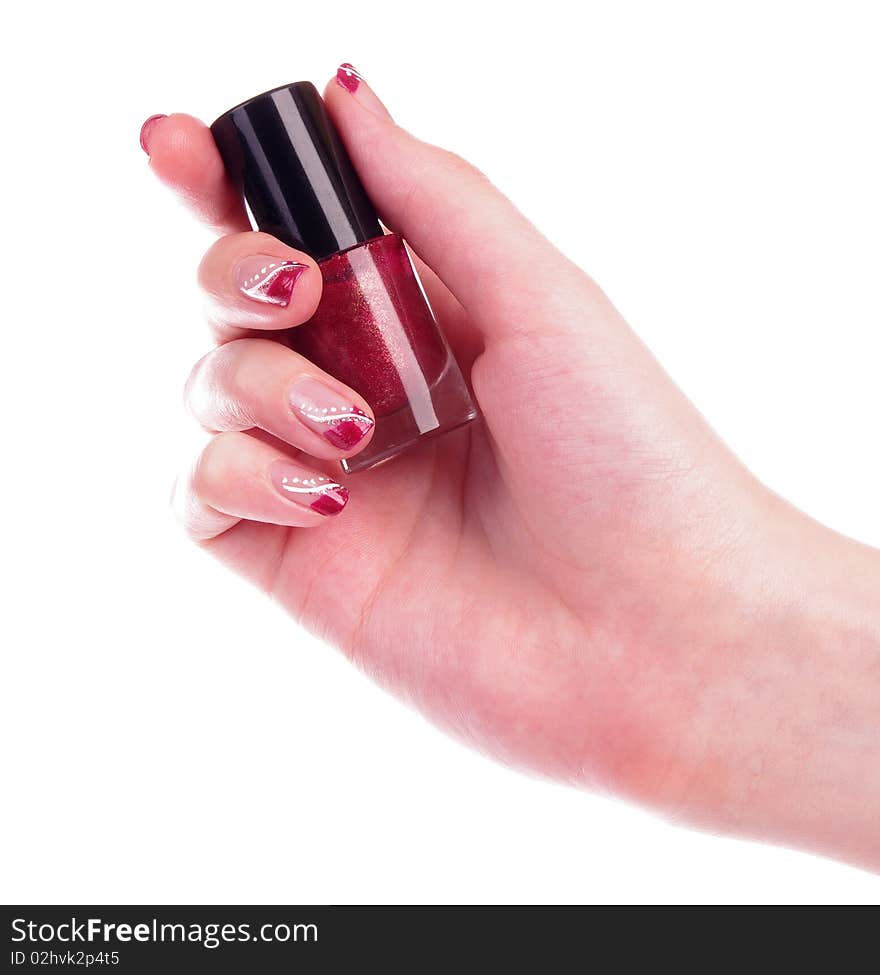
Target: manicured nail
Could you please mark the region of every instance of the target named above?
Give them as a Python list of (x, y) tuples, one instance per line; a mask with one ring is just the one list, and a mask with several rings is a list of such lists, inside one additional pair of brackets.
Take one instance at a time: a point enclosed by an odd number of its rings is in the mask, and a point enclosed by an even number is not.
[(342, 63), (337, 70), (337, 83), (352, 94), (356, 92), (360, 84), (364, 79), (354, 66), (348, 63)]
[(271, 470), (271, 479), (279, 493), (292, 502), (315, 511), (324, 516), (336, 515), (344, 508), (349, 498), (349, 492), (345, 487), (328, 477), (311, 473), (286, 461), (276, 461)]
[(348, 63), (343, 63), (338, 68), (336, 78), (337, 84), (355, 97), (358, 103), (374, 114), (390, 119), (390, 114), (384, 105), (358, 70)]
[(302, 378), (291, 387), (289, 395), (291, 405), (298, 419), (310, 430), (317, 433), (339, 450), (350, 450), (362, 441), (373, 428), (375, 422), (367, 414), (340, 395), (337, 391), (312, 378)]
[(235, 270), (235, 276), (239, 289), (248, 297), (260, 302), (285, 307), (289, 305), (296, 282), (302, 273), (308, 269), (308, 265), (298, 263), (264, 255), (255, 255), (240, 261)]
[(139, 138), (140, 144), (144, 152), (149, 156), (150, 154), (149, 144), (150, 132), (158, 121), (167, 117), (165, 114), (155, 114), (146, 119), (141, 128)]

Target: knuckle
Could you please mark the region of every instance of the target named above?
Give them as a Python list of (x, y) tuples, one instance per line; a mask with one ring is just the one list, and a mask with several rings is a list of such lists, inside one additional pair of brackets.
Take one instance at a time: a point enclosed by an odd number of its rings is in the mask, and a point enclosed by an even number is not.
[(192, 487), (191, 482), (185, 487), (177, 487), (172, 498), (172, 512), (178, 524), (188, 538), (195, 543), (207, 542), (216, 537), (229, 527), (232, 520), (201, 500)]
[(178, 477), (173, 488), (170, 502), (173, 515), (178, 523), (187, 534), (191, 534), (192, 528), (195, 523), (199, 505), (192, 479), (192, 471), (185, 476)]
[(203, 378), (203, 373), (212, 353), (208, 353), (200, 358), (192, 367), (184, 384), (183, 395), (184, 403), (187, 408), (194, 416), (198, 415), (198, 406)]
[(195, 477), (198, 461), (185, 473), (178, 477), (173, 488), (171, 498), (171, 508), (176, 521), (188, 536), (192, 537), (199, 519), (199, 513), (204, 506), (200, 500)]
[(213, 495), (215, 486), (222, 482), (227, 463), (226, 458), (229, 452), (229, 440), (237, 435), (231, 433), (217, 433), (206, 444), (197, 458), (192, 468), (189, 480), (190, 492), (197, 499), (202, 500)]
[(469, 161), (452, 151), (445, 149), (440, 149), (440, 160), (443, 167), (449, 174), (460, 179), (465, 179), (480, 183), (487, 182), (487, 178), (484, 173)]
[(199, 423), (208, 430), (244, 430), (254, 425), (251, 413), (247, 406), (247, 393), (242, 380), (241, 360), (247, 349), (245, 345), (249, 340), (242, 339), (229, 342), (210, 351), (194, 365), (184, 386), (184, 401), (188, 410)]
[(211, 295), (216, 293), (215, 281), (216, 277), (216, 269), (223, 261), (223, 255), (228, 247), (227, 242), (229, 238), (224, 237), (213, 242), (203, 256), (197, 268), (197, 280), (200, 287)]

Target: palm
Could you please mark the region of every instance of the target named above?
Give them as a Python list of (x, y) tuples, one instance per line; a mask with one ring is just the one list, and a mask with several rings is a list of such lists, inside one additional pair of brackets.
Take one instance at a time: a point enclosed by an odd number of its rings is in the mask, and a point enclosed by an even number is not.
[[(683, 544), (700, 545), (697, 528), (704, 512), (704, 491), (696, 487), (688, 454), (708, 445), (711, 462), (729, 462), (695, 413), (665, 380), (669, 412), (658, 414), (656, 401), (645, 415), (637, 415), (620, 379), (660, 370), (630, 334), (613, 377), (623, 396), (608, 388), (589, 355), (590, 309), (605, 301), (582, 275), (583, 319), (541, 340), (499, 342), (474, 357), (458, 338), (458, 355), (469, 360), (483, 420), (352, 480), (354, 499), (341, 519), (316, 533), (244, 521), (210, 543), (219, 555), (277, 598), (294, 617), (338, 646), (365, 669), (448, 728), (507, 760), (564, 776), (610, 773), (596, 766), (619, 759), (619, 743), (611, 750), (601, 740), (612, 732), (603, 716), (603, 692), (613, 692), (618, 721), (662, 676), (662, 667), (648, 681), (620, 687), (621, 654), (627, 670), (642, 671), (640, 660), (654, 651), (650, 640), (621, 626), (637, 596), (643, 604), (635, 620), (672, 618), (693, 595), (689, 577), (669, 564), (665, 554)], [(448, 329), (457, 338), (471, 333), (459, 316)], [(584, 686), (596, 688), (597, 702), (586, 713)], [(435, 282), (432, 297), (435, 306), (451, 307)], [(548, 371), (545, 356), (565, 366)], [(639, 747), (632, 727), (629, 746)]]

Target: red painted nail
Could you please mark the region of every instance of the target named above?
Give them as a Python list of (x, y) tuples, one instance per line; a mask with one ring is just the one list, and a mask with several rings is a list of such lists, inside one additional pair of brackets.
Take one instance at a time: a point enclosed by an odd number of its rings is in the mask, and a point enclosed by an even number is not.
[(311, 509), (325, 516), (331, 516), (336, 515), (343, 510), (349, 498), (349, 493), (347, 489), (343, 487), (338, 487), (333, 490), (326, 491), (310, 504)]
[(140, 144), (143, 150), (148, 156), (150, 155), (149, 142), (150, 132), (156, 123), (160, 120), (168, 116), (164, 114), (155, 114), (146, 119), (141, 128), (139, 138)]
[(285, 307), (289, 305), (296, 282), (302, 273), (309, 269), (306, 265), (267, 255), (252, 255), (239, 262), (234, 273), (240, 290), (248, 297), (261, 302)]
[(290, 404), (301, 422), (309, 429), (321, 436), (337, 449), (347, 451), (352, 449), (363, 440), (374, 426), (374, 420), (335, 390), (312, 378), (308, 377), (300, 380), (293, 385), (289, 393)]
[(338, 84), (350, 93), (355, 93), (360, 83), (365, 80), (355, 68), (350, 63), (343, 63), (338, 67), (336, 79)]
[(273, 464), (270, 473), (271, 479), (278, 492), (293, 503), (306, 507), (324, 516), (333, 516), (342, 511), (349, 499), (349, 492), (346, 487), (326, 476), (316, 474), (285, 460)]

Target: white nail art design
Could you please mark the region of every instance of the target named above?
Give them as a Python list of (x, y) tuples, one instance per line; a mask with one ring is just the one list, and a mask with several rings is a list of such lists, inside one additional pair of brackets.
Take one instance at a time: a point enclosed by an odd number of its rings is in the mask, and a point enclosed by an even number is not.
[(276, 261), (266, 260), (262, 263), (257, 262), (256, 270), (249, 269), (238, 285), (244, 294), (257, 301), (285, 306), (289, 303), (294, 285), (300, 274), (307, 269), (307, 265), (289, 261)]
[(339, 70), (343, 72), (348, 77), (358, 79), (356, 80), (366, 82), (366, 80), (351, 64), (345, 63), (340, 65)]
[(342, 421), (349, 420), (356, 422), (365, 420), (370, 426), (373, 422), (365, 412), (353, 405), (342, 407), (330, 407), (320, 408), (300, 402), (299, 408), (309, 421), (320, 423), (338, 423)]
[(282, 490), (292, 494), (323, 494), (327, 492), (341, 489), (342, 485), (326, 477), (321, 476), (306, 478), (283, 476), (281, 480)]

